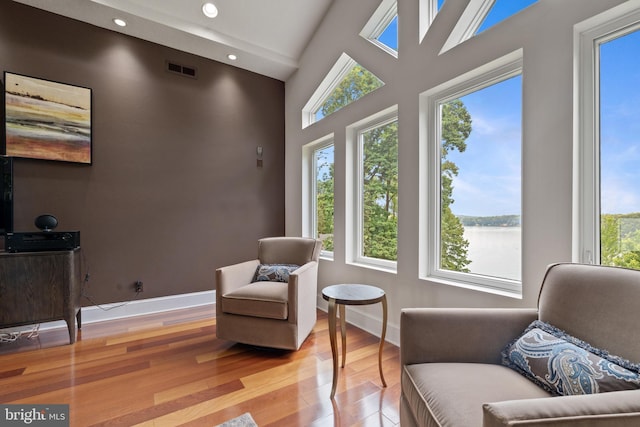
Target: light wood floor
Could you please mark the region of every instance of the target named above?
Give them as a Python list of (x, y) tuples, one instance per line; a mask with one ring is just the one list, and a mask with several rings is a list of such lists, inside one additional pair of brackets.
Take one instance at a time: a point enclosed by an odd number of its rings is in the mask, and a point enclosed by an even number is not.
[(388, 387), (382, 388), (377, 366), (378, 338), (350, 325), (347, 329), (347, 363), (341, 371), (334, 401), (329, 400), (332, 377), (332, 362), (326, 313), (319, 311), (316, 327), (298, 352), (261, 349), (220, 340), (215, 337), (215, 316), (213, 306), (82, 326), (76, 345), (69, 345), (66, 330), (43, 331), (38, 338), (0, 345), (0, 403), (70, 404), (71, 426), (213, 426), (249, 411), (259, 427), (276, 426), (399, 426), (399, 352), (397, 347), (386, 342), (383, 357), (384, 374)]

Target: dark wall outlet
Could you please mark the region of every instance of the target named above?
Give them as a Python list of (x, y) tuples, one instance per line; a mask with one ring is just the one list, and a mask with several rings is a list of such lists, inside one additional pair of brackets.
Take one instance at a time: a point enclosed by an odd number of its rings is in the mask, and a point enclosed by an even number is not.
[(144, 291), (143, 284), (143, 282), (138, 280), (139, 281), (136, 281), (134, 285), (134, 289), (136, 293), (139, 293)]

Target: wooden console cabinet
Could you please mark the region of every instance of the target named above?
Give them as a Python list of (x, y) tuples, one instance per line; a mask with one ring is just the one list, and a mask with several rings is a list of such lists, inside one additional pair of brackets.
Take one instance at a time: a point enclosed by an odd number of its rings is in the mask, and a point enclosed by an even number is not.
[(78, 329), (81, 328), (81, 313), (80, 300), (82, 287), (80, 249), (65, 251), (35, 252), (12, 253), (0, 252), (0, 329), (59, 320), (66, 320), (71, 344), (76, 341), (76, 318)]

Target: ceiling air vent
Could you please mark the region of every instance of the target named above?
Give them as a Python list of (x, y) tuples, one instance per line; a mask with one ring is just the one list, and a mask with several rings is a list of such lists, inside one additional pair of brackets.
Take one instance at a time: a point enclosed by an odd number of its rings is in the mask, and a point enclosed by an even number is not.
[(170, 61), (166, 61), (166, 70), (169, 72), (192, 78), (197, 78), (197, 69), (194, 67), (186, 66)]

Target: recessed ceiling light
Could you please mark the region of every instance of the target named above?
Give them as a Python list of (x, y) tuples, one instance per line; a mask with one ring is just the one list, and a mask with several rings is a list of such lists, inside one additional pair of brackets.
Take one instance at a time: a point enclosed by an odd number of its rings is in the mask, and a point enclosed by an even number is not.
[(234, 54), (228, 54), (227, 57), (228, 59), (233, 61), (237, 60), (237, 56)]
[(218, 10), (216, 6), (212, 3), (208, 2), (203, 4), (202, 9), (204, 15), (210, 18), (215, 18), (218, 14)]
[(124, 27), (128, 24), (122, 19), (118, 18), (114, 18), (113, 21), (115, 24), (121, 27)]

